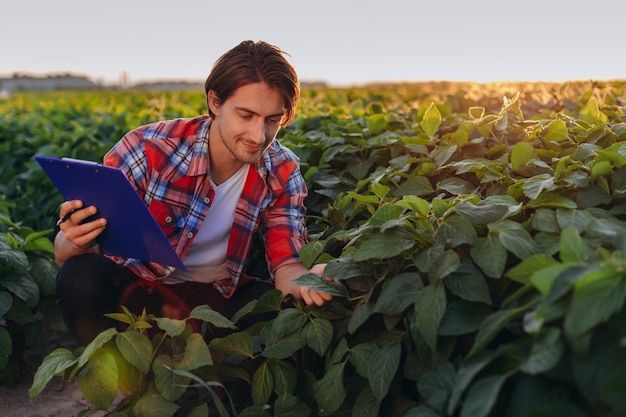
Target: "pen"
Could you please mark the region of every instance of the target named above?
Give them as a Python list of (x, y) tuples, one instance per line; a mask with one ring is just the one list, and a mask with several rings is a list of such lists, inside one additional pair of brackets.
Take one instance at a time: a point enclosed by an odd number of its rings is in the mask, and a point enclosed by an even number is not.
[(61, 218), (57, 221), (56, 225), (57, 227), (61, 225), (63, 223), (69, 220), (71, 216), (76, 210), (71, 210), (71, 211), (67, 213)]

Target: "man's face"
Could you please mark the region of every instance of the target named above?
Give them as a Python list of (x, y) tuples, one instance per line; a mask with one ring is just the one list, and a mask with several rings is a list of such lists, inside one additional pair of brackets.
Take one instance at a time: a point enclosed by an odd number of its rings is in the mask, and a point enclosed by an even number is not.
[[(242, 163), (253, 164), (257, 162), (263, 153), (273, 141), (279, 129), (285, 113), (285, 104), (279, 92), (262, 82), (245, 85), (237, 89), (232, 96), (220, 104), (210, 91), (208, 99), (214, 114), (218, 132), (221, 140), (217, 142), (219, 155), (214, 155), (220, 158), (231, 158)], [(225, 159), (218, 162), (225, 163)]]

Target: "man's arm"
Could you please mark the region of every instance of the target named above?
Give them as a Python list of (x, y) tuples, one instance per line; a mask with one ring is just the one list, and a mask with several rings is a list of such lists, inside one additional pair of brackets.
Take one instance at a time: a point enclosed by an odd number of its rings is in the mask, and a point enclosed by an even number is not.
[(302, 300), (309, 305), (314, 304), (321, 307), (332, 299), (332, 295), (312, 290), (305, 286), (301, 286), (291, 281), (309, 273), (315, 273), (323, 276), (325, 264), (315, 265), (309, 270), (300, 262), (283, 265), (277, 269), (274, 276), (276, 288), (282, 291), (285, 295), (290, 294), (297, 299)]

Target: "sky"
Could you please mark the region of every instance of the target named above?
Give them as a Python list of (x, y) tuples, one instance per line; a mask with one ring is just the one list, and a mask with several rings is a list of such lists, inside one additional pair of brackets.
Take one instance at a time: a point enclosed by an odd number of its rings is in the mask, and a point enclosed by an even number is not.
[(124, 72), (129, 83), (159, 80), (204, 81), (217, 57), (243, 40), (265, 40), (287, 52), (302, 81), (323, 81), (336, 86), (383, 82), (450, 80), (455, 81), (553, 81), (626, 79), (626, 35), (624, 23), (626, 0), (518, 0), (322, 0), (310, 1), (288, 0), (54, 0), (1, 0), (0, 8), (0, 77), (19, 73), (33, 75), (68, 73), (84, 75), (101, 84), (118, 83)]

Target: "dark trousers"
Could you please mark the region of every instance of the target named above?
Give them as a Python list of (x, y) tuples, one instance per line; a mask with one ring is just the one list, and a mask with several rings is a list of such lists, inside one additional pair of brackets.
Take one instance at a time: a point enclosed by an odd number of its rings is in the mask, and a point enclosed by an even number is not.
[[(140, 315), (144, 308), (148, 314), (153, 314), (157, 317), (165, 317), (179, 319), (186, 318), (194, 307), (205, 304), (229, 319), (247, 303), (275, 287), (269, 283), (262, 281), (251, 281), (238, 288), (231, 298), (225, 298), (210, 284), (191, 282), (169, 285), (143, 280), (125, 268), (103, 256), (94, 254), (87, 254), (68, 259), (60, 270), (57, 277), (57, 299), (64, 320), (67, 327), (81, 345), (86, 345), (101, 332), (112, 327), (120, 328), (121, 322), (105, 317), (104, 314), (122, 311), (121, 306), (125, 306), (135, 314)], [(259, 320), (269, 320), (270, 316), (264, 315), (245, 318), (236, 325), (241, 330)], [(221, 337), (227, 334), (228, 330), (207, 326), (206, 338)]]

